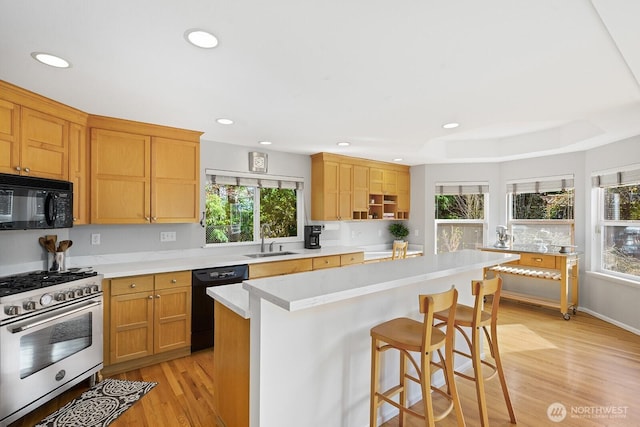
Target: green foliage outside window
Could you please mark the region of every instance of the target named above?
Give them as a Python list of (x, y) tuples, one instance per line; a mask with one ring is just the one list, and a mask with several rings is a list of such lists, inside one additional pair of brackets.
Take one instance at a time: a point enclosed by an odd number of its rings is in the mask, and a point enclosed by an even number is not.
[(484, 194), (464, 194), (462, 195), (436, 195), (435, 199), (436, 212), (435, 219), (484, 219)]
[(513, 219), (574, 219), (574, 193), (573, 189), (560, 191), (541, 193), (524, 193), (512, 195), (512, 205)]
[[(252, 242), (258, 240), (261, 236), (254, 236), (254, 230), (259, 229), (261, 224), (269, 224), (264, 229), (266, 238), (292, 237), (297, 235), (297, 191), (290, 189), (268, 188), (215, 184), (208, 184), (205, 189), (206, 193), (206, 208), (205, 213), (206, 235), (206, 243)], [(260, 210), (256, 213), (256, 198), (259, 194)], [(259, 224), (254, 224), (255, 220), (259, 220)]]

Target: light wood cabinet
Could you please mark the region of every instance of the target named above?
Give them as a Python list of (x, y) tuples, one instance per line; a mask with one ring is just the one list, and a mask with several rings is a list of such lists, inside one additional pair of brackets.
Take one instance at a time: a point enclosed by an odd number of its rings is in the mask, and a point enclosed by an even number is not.
[(356, 252), (352, 253), (337, 255), (329, 255), (278, 261), (257, 263), (249, 265), (249, 278), (252, 279), (303, 272), (321, 269), (330, 268), (362, 263), (364, 260), (364, 252)]
[(370, 168), (366, 166), (354, 165), (353, 168), (353, 204), (352, 208), (353, 214), (353, 219), (367, 219), (369, 212), (369, 172)]
[(352, 165), (347, 163), (331, 161), (325, 161), (321, 158), (312, 160), (312, 187), (320, 189), (317, 194), (314, 189), (312, 196), (312, 219), (335, 220), (341, 220), (351, 219), (352, 201)]
[(410, 203), (410, 174), (407, 170), (407, 172), (398, 172), (397, 177), (397, 187), (398, 191), (397, 198), (397, 219), (409, 219)]
[[(163, 273), (161, 274), (136, 276), (113, 279), (107, 282), (108, 316), (105, 316), (105, 355), (105, 366), (112, 366), (109, 371), (114, 373), (119, 369), (125, 370), (150, 364), (163, 360), (190, 353), (191, 337), (191, 271)], [(170, 355), (163, 359), (165, 354)]]
[[(91, 223), (109, 224), (178, 223), (197, 222), (199, 218), (199, 133), (121, 120), (91, 116)], [(153, 136), (159, 134), (166, 133), (166, 136)]]
[(68, 180), (68, 169), (69, 165), (68, 154), (68, 140), (69, 124), (66, 120), (44, 113), (23, 107), (21, 113), (20, 174), (62, 180)]
[(296, 273), (300, 272), (311, 271), (313, 268), (312, 258), (305, 258), (303, 259), (285, 260), (281, 261), (267, 262), (252, 264), (249, 265), (249, 278), (251, 279)]
[(312, 269), (314, 270), (339, 267), (341, 266), (341, 260), (340, 255), (334, 255), (330, 256), (326, 256), (316, 257), (312, 259)]
[(358, 264), (360, 264), (364, 262), (364, 252), (354, 252), (356, 253), (342, 254), (340, 257), (340, 265), (343, 266)]
[(61, 118), (0, 99), (0, 172), (63, 180), (67, 180), (69, 175), (68, 154), (68, 142), (69, 122)]
[(312, 220), (321, 220), (408, 219), (410, 186), (409, 177), (409, 167), (400, 165), (325, 153), (319, 153), (312, 156)]
[(0, 99), (0, 172), (14, 174), (18, 172), (14, 168), (19, 165), (19, 134), (20, 112), (20, 106), (14, 103)]
[(74, 225), (89, 224), (89, 189), (90, 185), (89, 180), (89, 153), (87, 139), (87, 131), (86, 127), (75, 123), (70, 123), (69, 130), (69, 179), (73, 184), (73, 194), (74, 202), (73, 217)]

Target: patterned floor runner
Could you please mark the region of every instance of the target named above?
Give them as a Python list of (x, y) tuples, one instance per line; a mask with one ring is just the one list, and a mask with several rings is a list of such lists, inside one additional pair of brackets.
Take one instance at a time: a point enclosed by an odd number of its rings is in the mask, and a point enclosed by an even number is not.
[(80, 396), (41, 421), (34, 427), (106, 427), (153, 388), (158, 383), (150, 382), (141, 382), (111, 379), (106, 379), (85, 392)]

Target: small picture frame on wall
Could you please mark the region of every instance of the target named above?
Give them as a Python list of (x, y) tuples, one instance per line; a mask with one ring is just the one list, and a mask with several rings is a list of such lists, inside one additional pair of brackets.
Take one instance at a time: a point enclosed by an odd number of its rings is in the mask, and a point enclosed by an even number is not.
[(249, 152), (249, 170), (252, 172), (267, 173), (267, 162), (268, 158), (266, 153), (254, 152)]

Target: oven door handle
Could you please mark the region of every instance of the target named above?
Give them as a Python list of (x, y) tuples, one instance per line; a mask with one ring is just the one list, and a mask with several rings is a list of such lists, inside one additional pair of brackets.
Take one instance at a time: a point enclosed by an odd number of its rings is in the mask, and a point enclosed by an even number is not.
[(31, 322), (25, 323), (7, 328), (12, 333), (19, 333), (24, 331), (41, 325), (85, 310), (91, 308), (101, 305), (101, 301), (91, 301), (83, 304), (82, 306), (71, 309), (61, 313), (58, 313), (52, 316), (42, 319)]

